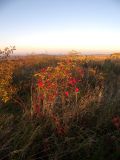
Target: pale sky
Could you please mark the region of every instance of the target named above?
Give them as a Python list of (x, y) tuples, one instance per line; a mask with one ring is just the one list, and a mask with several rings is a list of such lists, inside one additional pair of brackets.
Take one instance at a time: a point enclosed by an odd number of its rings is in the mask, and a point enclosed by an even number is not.
[(7, 46), (14, 45), (16, 46), (17, 52), (27, 52), (25, 53), (33, 52), (59, 52), (69, 51), (73, 49), (83, 52), (98, 52), (102, 51), (107, 52), (116, 52), (120, 51), (120, 4), (119, 0), (0, 0), (0, 48), (3, 48)]

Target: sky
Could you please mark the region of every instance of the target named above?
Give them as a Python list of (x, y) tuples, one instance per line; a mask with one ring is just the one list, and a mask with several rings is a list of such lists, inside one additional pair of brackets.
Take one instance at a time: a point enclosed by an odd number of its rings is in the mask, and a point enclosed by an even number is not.
[(120, 50), (120, 0), (0, 0), (0, 48), (3, 48), (7, 46), (14, 45), (16, 46), (16, 52), (23, 53), (39, 52), (48, 53), (60, 53), (69, 52), (70, 50), (74, 50), (79, 51), (83, 53), (99, 53), (119, 52)]

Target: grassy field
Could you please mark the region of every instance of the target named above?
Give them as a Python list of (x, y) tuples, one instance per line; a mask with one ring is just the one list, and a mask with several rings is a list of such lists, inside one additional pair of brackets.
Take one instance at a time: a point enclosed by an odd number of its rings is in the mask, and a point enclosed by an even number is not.
[[(110, 56), (51, 56), (45, 55), (39, 56), (27, 56), (16, 59), (12, 59), (5, 61), (1, 61), (0, 66), (0, 72), (1, 76), (0, 85), (0, 98), (1, 96), (0, 105), (0, 160), (77, 160), (120, 160), (120, 58), (117, 54)], [(47, 84), (49, 79), (50, 85)]]

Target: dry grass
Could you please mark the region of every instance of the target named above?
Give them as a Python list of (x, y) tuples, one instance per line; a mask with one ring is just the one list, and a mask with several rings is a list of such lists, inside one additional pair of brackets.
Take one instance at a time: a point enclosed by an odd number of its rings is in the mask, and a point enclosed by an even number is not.
[[(55, 110), (55, 112), (59, 112), (58, 114), (62, 115), (61, 118), (63, 124), (66, 124), (66, 132), (61, 135), (56, 131), (56, 127), (53, 122), (51, 118), (47, 115), (42, 116), (38, 117), (37, 116), (31, 117), (30, 110), (30, 88), (32, 75), (37, 72), (42, 68), (49, 66), (56, 66), (58, 61), (63, 61), (69, 56), (31, 56), (29, 57), (24, 57), (19, 60), (12, 60), (15, 67), (12, 85), (17, 88), (17, 93), (13, 95), (13, 97), (8, 103), (3, 105), (0, 109), (0, 160), (39, 160), (37, 159), (46, 160), (73, 160), (73, 159), (77, 160), (81, 159), (82, 160), (120, 160), (120, 127), (116, 128), (112, 121), (115, 116), (120, 116), (120, 59), (115, 57), (109, 56), (71, 56), (76, 62), (79, 66), (84, 68), (85, 72), (84, 77), (79, 85), (81, 93), (76, 106), (73, 99), (68, 106), (65, 106)], [(17, 98), (17, 102), (13, 101)]]

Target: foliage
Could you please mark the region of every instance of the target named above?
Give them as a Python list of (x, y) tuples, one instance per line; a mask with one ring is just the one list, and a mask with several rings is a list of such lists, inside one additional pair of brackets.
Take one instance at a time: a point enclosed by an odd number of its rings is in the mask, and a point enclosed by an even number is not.
[(1, 54), (0, 61), (0, 97), (2, 101), (6, 103), (11, 97), (15, 91), (15, 89), (12, 85), (12, 78), (14, 67), (11, 62), (12, 61), (7, 60), (7, 59), (10, 55), (11, 54), (12, 54), (15, 49), (15, 47), (10, 48), (6, 47), (3, 51), (0, 51), (0, 56)]
[(9, 46), (11, 47), (7, 47), (3, 50), (0, 50), (0, 61), (1, 59), (5, 59), (5, 60), (9, 57), (11, 56), (9, 55), (13, 54), (13, 52), (15, 49), (16, 51), (15, 46)]
[[(33, 113), (45, 115), (46, 114), (50, 116), (57, 125), (57, 130), (62, 130), (64, 129), (60, 129), (60, 119), (62, 120), (63, 115), (58, 113), (59, 111), (57, 110), (60, 110), (60, 112), (64, 112), (66, 107), (64, 106), (71, 106), (71, 102), (75, 99), (75, 103), (77, 106), (77, 102), (79, 97), (80, 87), (79, 89), (79, 84), (84, 74), (83, 69), (77, 66), (76, 63), (71, 60), (68, 60), (64, 62), (59, 62), (57, 66), (55, 67), (50, 67), (44, 68), (39, 72), (34, 75), (35, 76), (35, 80), (33, 80), (31, 91), (32, 93), (31, 101), (32, 105)], [(60, 106), (60, 109), (57, 109), (57, 107), (59, 108)], [(56, 109), (56, 114), (55, 111), (55, 107)]]
[[(108, 60), (101, 59), (97, 59), (94, 57), (75, 57), (70, 63), (67, 59), (70, 57), (58, 57), (52, 60), (49, 56), (45, 57), (36, 56), (36, 58), (31, 57), (31, 60), (27, 57), (15, 61), (17, 70), (14, 70), (14, 74), (15, 78), (12, 84), (21, 89), (16, 94), (20, 96), (26, 103), (29, 106), (23, 114), (19, 109), (19, 105), (10, 104), (6, 107), (0, 108), (0, 159), (17, 160), (33, 160), (37, 159), (54, 160), (80, 160), (119, 160), (120, 158), (120, 84), (120, 59), (114, 60), (107, 57)], [(32, 117), (29, 104), (30, 98), (30, 83), (32, 78), (32, 95), (33, 108), (36, 103), (39, 107), (34, 109), (34, 113)], [(54, 98), (53, 94), (56, 90), (57, 92)], [(72, 78), (72, 82), (69, 78), (70, 75)], [(48, 79), (51, 83), (46, 83)], [(53, 96), (53, 99), (52, 99), (48, 96)], [(77, 93), (77, 102), (76, 99), (76, 91)], [(78, 72), (79, 68), (82, 72)], [(60, 104), (58, 102), (60, 96)], [(66, 74), (69, 69), (70, 72)], [(59, 61), (58, 65), (55, 64)]]
[[(68, 61), (66, 62), (62, 62), (58, 63), (58, 66), (54, 67), (47, 67), (46, 69), (44, 68), (38, 73), (37, 73), (34, 75), (36, 79), (36, 83), (33, 82), (32, 87), (32, 96), (34, 103), (33, 105), (38, 105), (41, 110), (42, 108), (42, 106), (40, 106), (40, 102), (42, 99), (43, 103), (43, 109), (51, 111), (58, 96), (61, 100), (61, 105), (64, 105), (66, 100), (69, 101), (74, 97), (76, 98), (76, 104), (77, 102), (77, 96), (79, 92), (79, 86), (78, 86), (83, 76), (83, 69), (80, 69), (82, 68), (76, 66), (72, 61)], [(33, 107), (34, 109), (34, 106)]]

